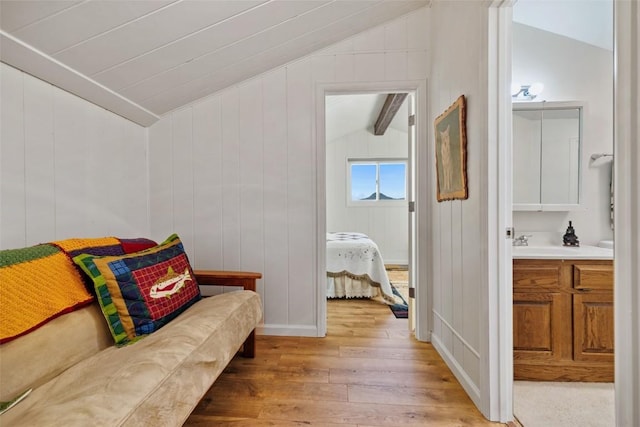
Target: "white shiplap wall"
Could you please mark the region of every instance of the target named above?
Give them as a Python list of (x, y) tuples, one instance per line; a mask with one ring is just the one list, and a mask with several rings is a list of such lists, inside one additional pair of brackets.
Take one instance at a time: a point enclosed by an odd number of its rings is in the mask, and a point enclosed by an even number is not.
[(352, 231), (364, 233), (376, 242), (386, 264), (408, 264), (408, 218), (406, 202), (392, 205), (372, 206), (348, 206), (347, 201), (347, 162), (349, 158), (381, 159), (408, 158), (408, 133), (390, 128), (381, 136), (376, 136), (367, 130), (356, 131), (328, 142), (326, 149), (327, 215), (326, 219), (328, 231)]
[(144, 128), (58, 88), (2, 63), (0, 67), (1, 117), (0, 152), (0, 249), (17, 248), (47, 241), (72, 237), (96, 237), (108, 235), (123, 237), (138, 237), (148, 235), (147, 169), (147, 136)]
[(149, 138), (151, 235), (158, 240), (175, 231), (182, 237), (190, 257), (197, 268), (241, 269), (263, 272), (258, 288), (264, 303), (264, 325), (261, 332), (271, 334), (314, 335), (318, 333), (316, 278), (317, 243), (315, 97), (317, 84), (324, 83), (397, 82), (426, 79), (428, 66), (427, 44), (428, 9), (423, 8), (406, 16), (368, 31), (310, 56), (276, 69), (237, 86), (230, 87), (195, 104), (169, 114), (150, 128)]
[[(469, 196), (467, 200), (436, 202), (435, 197), (430, 200), (430, 219), (433, 232), (431, 244), (433, 296), (433, 322), (432, 341), (474, 401), (480, 408), (482, 343), (488, 332), (481, 327), (486, 324), (482, 307), (487, 291), (487, 205), (487, 188), (489, 184), (487, 173), (488, 122), (487, 111), (487, 5), (480, 2), (448, 2), (443, 0), (432, 4), (431, 34), (432, 38), (430, 85), (430, 123), (464, 93), (467, 99), (467, 172)], [(435, 164), (433, 136), (429, 134), (429, 164)], [(465, 31), (460, 33), (450, 30), (464, 22)], [(433, 183), (437, 179), (432, 170)]]

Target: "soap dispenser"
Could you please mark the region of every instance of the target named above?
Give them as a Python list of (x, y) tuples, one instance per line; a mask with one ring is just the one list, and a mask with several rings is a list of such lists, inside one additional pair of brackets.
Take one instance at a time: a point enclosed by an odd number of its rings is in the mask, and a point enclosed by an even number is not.
[(563, 245), (566, 246), (572, 246), (577, 247), (579, 246), (579, 242), (578, 237), (575, 233), (575, 231), (572, 225), (572, 221), (569, 221), (569, 225), (567, 228), (566, 232), (563, 237)]

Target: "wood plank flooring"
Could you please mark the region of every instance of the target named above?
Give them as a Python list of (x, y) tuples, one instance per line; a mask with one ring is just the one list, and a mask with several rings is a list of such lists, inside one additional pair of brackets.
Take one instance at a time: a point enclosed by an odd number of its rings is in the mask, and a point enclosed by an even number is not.
[(235, 358), (210, 389), (187, 421), (185, 426), (323, 426), (328, 427), (409, 426), (489, 426), (502, 424), (487, 422), (473, 404), (453, 375), (430, 344), (416, 341), (409, 333), (406, 319), (396, 319), (386, 305), (367, 300), (328, 300), (328, 335), (324, 338), (257, 336), (256, 359)]

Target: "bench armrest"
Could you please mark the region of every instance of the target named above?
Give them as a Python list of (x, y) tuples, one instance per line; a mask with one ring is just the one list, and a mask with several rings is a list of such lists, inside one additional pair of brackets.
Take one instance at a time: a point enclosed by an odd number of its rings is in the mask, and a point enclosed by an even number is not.
[(262, 274), (254, 272), (228, 271), (206, 270), (193, 270), (194, 274), (199, 285), (235, 286), (241, 286), (246, 290), (256, 291), (256, 280), (262, 278)]
[[(262, 277), (261, 273), (252, 272), (230, 271), (202, 270), (193, 270), (198, 285), (211, 286), (209, 285), (222, 286), (240, 286), (247, 290), (256, 292), (256, 280)], [(247, 338), (243, 345), (243, 357), (255, 358), (255, 330), (253, 330)]]

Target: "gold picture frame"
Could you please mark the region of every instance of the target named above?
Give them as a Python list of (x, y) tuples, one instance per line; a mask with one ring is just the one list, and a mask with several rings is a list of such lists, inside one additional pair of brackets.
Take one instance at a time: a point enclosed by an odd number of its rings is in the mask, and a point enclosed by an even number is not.
[(435, 149), (437, 180), (437, 197), (438, 203), (442, 201), (468, 198), (466, 162), (466, 103), (465, 96), (461, 95), (446, 111), (436, 118), (434, 123), (435, 139)]

